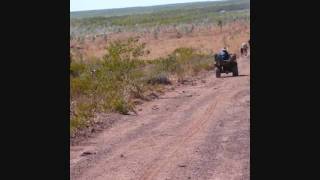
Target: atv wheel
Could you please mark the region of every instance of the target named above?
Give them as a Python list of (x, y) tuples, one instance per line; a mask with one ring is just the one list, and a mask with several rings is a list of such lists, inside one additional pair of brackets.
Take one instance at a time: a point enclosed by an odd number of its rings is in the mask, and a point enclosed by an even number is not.
[(238, 76), (238, 68), (236, 64), (233, 68), (233, 76)]
[(215, 70), (216, 74), (216, 78), (220, 78), (221, 77), (221, 73), (219, 68), (216, 68)]

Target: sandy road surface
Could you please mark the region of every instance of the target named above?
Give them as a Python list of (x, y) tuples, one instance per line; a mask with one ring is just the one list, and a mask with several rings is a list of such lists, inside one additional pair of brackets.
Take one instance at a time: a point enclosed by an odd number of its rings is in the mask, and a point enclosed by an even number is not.
[[(158, 99), (140, 105), (139, 115), (119, 116), (119, 120), (110, 128), (105, 130), (95, 137), (70, 147), (70, 175), (72, 180), (185, 180), (189, 179), (206, 180), (249, 180), (250, 146), (250, 60), (246, 58), (239, 58), (239, 77), (233, 77), (229, 74), (217, 79), (212, 71), (195, 85), (181, 86), (172, 91), (166, 93)], [(93, 154), (83, 156), (83, 152), (89, 152)]]

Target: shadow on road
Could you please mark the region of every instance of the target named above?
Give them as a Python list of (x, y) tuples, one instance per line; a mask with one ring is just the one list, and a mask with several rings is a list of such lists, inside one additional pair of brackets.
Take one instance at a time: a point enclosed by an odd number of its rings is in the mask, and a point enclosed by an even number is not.
[(234, 78), (246, 76), (250, 76), (248, 75), (240, 75), (238, 76), (222, 76), (219, 78)]

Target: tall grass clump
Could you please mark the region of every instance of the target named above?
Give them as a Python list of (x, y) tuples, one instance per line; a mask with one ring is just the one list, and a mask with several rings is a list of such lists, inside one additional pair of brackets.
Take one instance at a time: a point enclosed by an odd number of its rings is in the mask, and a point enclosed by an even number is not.
[(102, 111), (109, 112), (118, 112), (126, 115), (130, 111), (134, 111), (133, 104), (130, 100), (134, 97), (139, 97), (143, 90), (142, 78), (143, 74), (140, 68), (143, 67), (144, 62), (139, 60), (139, 57), (144, 54), (144, 44), (137, 42), (137, 39), (131, 38), (125, 41), (116, 41), (110, 44), (104, 57), (98, 62), (87, 64), (80, 61), (72, 61), (70, 68), (71, 78), (70, 82), (71, 94), (71, 116), (70, 121), (71, 131), (78, 129), (87, 125), (91, 122), (87, 121), (93, 117), (94, 113)]
[(145, 44), (141, 43), (135, 38), (129, 38), (128, 40), (122, 41), (114, 41), (107, 47), (105, 55), (98, 61), (92, 61), (88, 62), (72, 60), (70, 67), (70, 94), (71, 108), (70, 121), (71, 133), (75, 132), (80, 128), (88, 126), (92, 123), (92, 119), (97, 112), (117, 112), (123, 114), (127, 114), (130, 112), (135, 112), (133, 100), (137, 98), (144, 99), (147, 91), (154, 89), (159, 85), (164, 85), (171, 84), (170, 77), (177, 77), (178, 81), (182, 80), (186, 77), (196, 74), (202, 70), (209, 70), (213, 62), (208, 56), (200, 53), (190, 48), (181, 48), (177, 49), (167, 57), (149, 61), (147, 62), (140, 59), (146, 53)]
[(162, 58), (152, 61), (154, 65), (153, 69), (152, 70), (153, 73), (151, 77), (152, 78), (154, 78), (150, 81), (153, 82), (157, 81), (157, 79), (164, 79), (165, 77), (169, 78), (169, 76), (176, 77), (179, 81), (183, 81), (186, 77), (190, 76), (195, 75), (202, 70), (211, 70), (213, 67), (213, 62), (209, 55), (206, 55), (195, 51), (194, 49), (190, 48), (178, 48), (166, 58)]

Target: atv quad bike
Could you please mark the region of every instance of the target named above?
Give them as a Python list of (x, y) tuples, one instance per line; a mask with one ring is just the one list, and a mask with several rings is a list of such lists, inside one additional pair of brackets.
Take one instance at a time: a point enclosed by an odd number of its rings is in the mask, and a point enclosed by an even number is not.
[(215, 67), (216, 77), (219, 78), (221, 77), (221, 73), (225, 73), (227, 74), (232, 72), (233, 76), (238, 76), (238, 69), (236, 57), (236, 54), (230, 54), (230, 58), (228, 60), (224, 60), (220, 59), (218, 54), (215, 54), (214, 59), (215, 57)]

